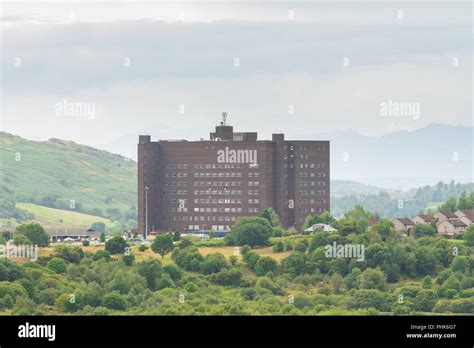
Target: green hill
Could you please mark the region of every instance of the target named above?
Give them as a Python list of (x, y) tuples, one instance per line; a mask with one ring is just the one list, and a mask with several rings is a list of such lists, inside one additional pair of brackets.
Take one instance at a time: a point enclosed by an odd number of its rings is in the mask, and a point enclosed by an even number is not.
[(55, 227), (59, 226), (76, 227), (89, 227), (96, 222), (102, 222), (109, 228), (115, 225), (109, 220), (105, 218), (72, 211), (68, 211), (46, 207), (30, 203), (17, 203), (16, 207), (31, 213), (34, 215), (33, 221), (40, 223), (43, 227)]
[(17, 202), (30, 203), (53, 208), (85, 213), (92, 215), (108, 217), (116, 221), (136, 220), (136, 162), (125, 157), (68, 141), (53, 139), (46, 141), (32, 141), (0, 131), (0, 210), (3, 218), (15, 218), (15, 214), (22, 214), (14, 210)]

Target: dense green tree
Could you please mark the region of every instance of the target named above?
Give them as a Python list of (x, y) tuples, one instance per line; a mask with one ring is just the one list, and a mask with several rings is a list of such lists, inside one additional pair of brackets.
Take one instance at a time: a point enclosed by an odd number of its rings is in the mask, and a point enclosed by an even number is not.
[(373, 217), (373, 216), (370, 212), (365, 210), (362, 205), (357, 205), (351, 210), (347, 211), (344, 215), (344, 217), (349, 219), (356, 220), (360, 220), (362, 219), (367, 220)]
[(352, 233), (356, 233), (358, 231), (357, 228), (356, 223), (354, 220), (345, 218), (339, 220), (338, 223), (337, 227), (338, 231), (342, 236), (346, 236)]
[(426, 237), (431, 237), (436, 235), (436, 231), (431, 225), (419, 224), (415, 224), (415, 226), (413, 228), (413, 234), (415, 238)]
[(455, 256), (451, 264), (451, 269), (455, 272), (464, 272), (471, 269), (469, 264), (469, 260), (467, 256)]
[(55, 272), (56, 273), (65, 273), (67, 268), (66, 269), (66, 264), (63, 259), (59, 258), (52, 258), (48, 263), (48, 268)]
[(103, 259), (107, 261), (111, 259), (111, 256), (109, 252), (105, 250), (99, 250), (94, 254), (93, 259), (95, 261), (99, 261), (97, 260)]
[(429, 276), (425, 276), (422, 281), (422, 287), (425, 289), (430, 289), (432, 286), (432, 278)]
[(439, 206), (439, 211), (449, 211), (454, 212), (458, 209), (457, 206), (457, 201), (455, 197), (450, 197), (447, 201)]
[(270, 257), (266, 256), (262, 257), (260, 257), (257, 262), (255, 268), (255, 272), (257, 276), (263, 276), (270, 272), (272, 272), (276, 271), (278, 264), (276, 260)]
[(342, 289), (344, 284), (344, 280), (342, 276), (338, 273), (333, 273), (330, 278), (329, 280), (329, 284), (333, 290), (334, 293), (340, 293), (341, 289)]
[(241, 247), (240, 250), (240, 254), (243, 255), (244, 255), (251, 250), (250, 246), (249, 245), (245, 245)]
[(59, 308), (60, 311), (68, 313), (75, 312), (82, 308), (83, 304), (80, 297), (76, 294), (70, 293), (62, 293), (55, 301), (55, 306)]
[(395, 238), (395, 230), (393, 222), (389, 220), (384, 219), (379, 221), (379, 222), (372, 226), (372, 231), (379, 234), (384, 242), (385, 241)]
[(436, 303), (438, 297), (436, 293), (434, 291), (430, 290), (422, 290), (416, 295), (414, 303), (414, 309), (418, 311), (429, 312), (430, 312)]
[(357, 288), (357, 277), (362, 273), (360, 269), (358, 268), (353, 268), (351, 272), (345, 276), (344, 281), (347, 288), (351, 289), (353, 288)]
[(82, 248), (78, 246), (62, 245), (58, 245), (55, 249), (55, 256), (62, 259), (67, 262), (74, 263), (78, 263), (83, 259), (84, 255), (83, 249)]
[(162, 267), (163, 271), (171, 277), (171, 279), (176, 280), (180, 279), (182, 275), (182, 271), (174, 264), (172, 262), (171, 264), (165, 265)]
[(184, 289), (188, 292), (196, 292), (200, 289), (199, 288), (196, 284), (192, 282), (189, 282), (185, 284)]
[(184, 249), (189, 247), (193, 245), (193, 243), (190, 239), (186, 238), (185, 239), (181, 239), (178, 245), (178, 246), (180, 249)]
[(349, 305), (354, 308), (364, 308), (362, 309), (374, 308), (381, 311), (389, 311), (392, 305), (395, 301), (391, 295), (387, 293), (372, 289), (360, 289), (352, 292), (349, 301)]
[(26, 236), (31, 243), (40, 247), (45, 247), (49, 245), (50, 241), (50, 237), (49, 235), (40, 224), (36, 223), (26, 223), (28, 224), (23, 224), (17, 227), (16, 230), (17, 233)]
[(471, 224), (467, 229), (464, 234), (463, 237), (466, 246), (474, 246), (474, 224)]
[(135, 256), (131, 254), (127, 254), (129, 255), (123, 255), (122, 258), (123, 263), (127, 266), (132, 266), (135, 260)]
[(112, 292), (107, 294), (106, 294), (103, 299), (102, 304), (104, 307), (114, 310), (119, 310), (121, 311), (126, 310), (127, 306), (127, 302), (124, 296), (117, 292)]
[(247, 288), (242, 291), (242, 297), (247, 300), (254, 300), (257, 294), (257, 290), (256, 292), (255, 288)]
[(284, 243), (281, 241), (279, 241), (275, 243), (272, 248), (272, 251), (276, 253), (279, 253), (284, 251)]
[(201, 268), (203, 273), (205, 274), (209, 274), (216, 273), (222, 270), (223, 269), (228, 267), (228, 264), (226, 259), (225, 256), (219, 253), (212, 253), (214, 254), (209, 254), (205, 257), (203, 262), (201, 264)]
[(416, 263), (415, 265), (417, 274), (420, 276), (431, 275), (435, 273), (436, 267), (436, 260), (433, 254), (433, 252), (426, 248), (419, 248), (416, 253)]
[(229, 269), (224, 269), (217, 273), (211, 275), (211, 281), (217, 284), (222, 285), (236, 286), (240, 285), (242, 277), (242, 273), (239, 269), (233, 268)]
[(308, 250), (310, 252), (314, 251), (316, 248), (320, 247), (325, 246), (329, 244), (329, 240), (327, 232), (326, 232), (320, 231), (322, 232), (315, 232), (312, 239), (311, 240)]
[(147, 287), (152, 290), (156, 290), (157, 286), (158, 280), (162, 274), (161, 261), (151, 258), (138, 263), (138, 273), (145, 278), (147, 283)]
[(302, 240), (298, 242), (295, 247), (294, 250), (298, 252), (302, 252), (302, 253), (306, 252), (306, 251), (308, 247), (308, 242), (306, 240)]
[(179, 230), (175, 230), (177, 231), (174, 231), (173, 236), (173, 241), (178, 242), (176, 241), (180, 241), (181, 237), (181, 234)]
[(282, 227), (281, 226), (278, 215), (274, 209), (270, 207), (270, 208), (265, 209), (260, 216), (261, 217), (267, 220), (273, 228), (280, 227)]
[(383, 291), (387, 290), (386, 276), (381, 270), (369, 268), (360, 274), (356, 280), (358, 289), (373, 289)]
[(237, 220), (230, 233), (226, 237), (227, 244), (241, 246), (247, 244), (252, 247), (257, 246), (264, 246), (268, 245), (268, 241), (272, 234), (272, 227), (267, 219), (260, 217), (242, 217)]
[(105, 244), (105, 250), (109, 252), (111, 254), (123, 254), (128, 246), (127, 242), (121, 237), (119, 236), (115, 236), (107, 241)]
[(106, 241), (106, 237), (105, 232), (101, 232), (100, 235), (99, 239), (100, 243), (105, 243)]
[(13, 243), (16, 245), (27, 245), (34, 244), (23, 234), (19, 233), (15, 233), (13, 236)]
[(250, 251), (244, 254), (243, 255), (243, 259), (244, 261), (250, 269), (255, 270), (256, 265), (260, 257), (256, 252)]
[(157, 279), (156, 288), (158, 290), (160, 290), (166, 288), (174, 288), (175, 286), (174, 282), (173, 281), (169, 275), (165, 273), (164, 273)]
[(153, 241), (151, 245), (151, 249), (156, 253), (160, 254), (163, 259), (166, 254), (167, 254), (172, 251), (174, 245), (173, 244), (173, 237), (169, 234), (164, 234), (160, 235), (157, 235), (155, 239)]
[(305, 268), (306, 260), (304, 255), (300, 253), (292, 253), (282, 261), (283, 268), (284, 272), (290, 274), (294, 276), (299, 275), (304, 273), (306, 269)]
[(200, 271), (201, 267), (201, 263), (204, 259), (204, 258), (195, 247), (190, 247), (185, 249), (177, 248), (174, 249), (170, 257), (182, 268), (187, 271)]
[(454, 275), (451, 275), (450, 277), (443, 282), (442, 286), (438, 289), (439, 296), (443, 297), (445, 296), (449, 298), (448, 293), (450, 291), (452, 295), (456, 295), (461, 289), (461, 283), (459, 279)]
[(458, 200), (458, 204), (457, 208), (460, 209), (472, 209), (474, 208), (473, 203), (474, 203), (466, 193), (467, 192), (463, 191), (460, 196)]

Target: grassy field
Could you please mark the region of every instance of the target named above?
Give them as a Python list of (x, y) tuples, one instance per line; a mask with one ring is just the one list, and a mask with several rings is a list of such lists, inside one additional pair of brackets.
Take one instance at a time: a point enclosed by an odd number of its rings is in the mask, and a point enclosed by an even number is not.
[(33, 221), (37, 222), (46, 227), (55, 227), (59, 226), (76, 227), (90, 227), (93, 222), (103, 222), (108, 227), (112, 227), (114, 223), (105, 218), (76, 212), (50, 208), (29, 203), (17, 203), (15, 207), (25, 210), (34, 214), (35, 216)]

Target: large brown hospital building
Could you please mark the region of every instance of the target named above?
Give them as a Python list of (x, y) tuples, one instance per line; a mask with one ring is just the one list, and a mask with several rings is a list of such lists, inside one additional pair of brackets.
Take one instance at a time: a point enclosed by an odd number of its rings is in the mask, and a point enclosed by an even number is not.
[(314, 141), (284, 140), (284, 134), (272, 134), (272, 140), (258, 140), (256, 132), (234, 132), (232, 126), (226, 125), (224, 112), (224, 120), (210, 135), (210, 140), (191, 141), (181, 140), (167, 140), (151, 141), (150, 135), (140, 135), (138, 147), (138, 229), (143, 234), (147, 226), (149, 231), (211, 231), (229, 230), (239, 217), (257, 215), (261, 214), (267, 207), (274, 207), (284, 227), (301, 227), (307, 215), (320, 213), (325, 210), (329, 210), (330, 198), (330, 141)]

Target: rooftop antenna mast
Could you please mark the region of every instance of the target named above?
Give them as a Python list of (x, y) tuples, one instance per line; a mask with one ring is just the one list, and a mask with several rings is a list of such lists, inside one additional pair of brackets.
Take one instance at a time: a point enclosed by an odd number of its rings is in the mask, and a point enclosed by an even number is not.
[(222, 126), (226, 126), (227, 112), (223, 112), (222, 115), (222, 120), (221, 124)]

